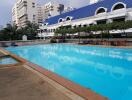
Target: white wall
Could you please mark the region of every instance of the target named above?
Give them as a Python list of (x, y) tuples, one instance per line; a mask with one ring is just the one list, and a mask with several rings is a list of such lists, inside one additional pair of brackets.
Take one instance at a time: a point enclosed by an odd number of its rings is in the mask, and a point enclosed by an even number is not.
[[(32, 22), (35, 21), (36, 24), (37, 22), (37, 4), (36, 0), (27, 0), (27, 6), (28, 4), (27, 8), (28, 20)], [(33, 3), (35, 3), (35, 7), (33, 9), (32, 4)], [(35, 15), (35, 20), (33, 20), (33, 15)]]

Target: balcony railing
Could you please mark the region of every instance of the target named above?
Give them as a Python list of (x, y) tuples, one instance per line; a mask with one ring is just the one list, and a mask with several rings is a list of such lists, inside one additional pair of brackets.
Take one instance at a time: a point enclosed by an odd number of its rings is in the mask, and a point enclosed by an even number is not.
[(106, 13), (101, 13), (97, 15), (96, 15), (93, 17), (97, 19), (95, 20), (108, 19), (109, 19), (117, 17), (121, 17), (126, 16), (126, 14), (127, 12), (125, 8), (117, 10), (116, 10)]
[(108, 18), (120, 17), (125, 16), (126, 16), (126, 12), (127, 14), (126, 8), (121, 9), (115, 10), (109, 13), (108, 14)]

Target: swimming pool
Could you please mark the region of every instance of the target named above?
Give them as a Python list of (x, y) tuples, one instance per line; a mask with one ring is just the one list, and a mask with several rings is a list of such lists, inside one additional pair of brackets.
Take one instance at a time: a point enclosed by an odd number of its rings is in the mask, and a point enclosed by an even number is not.
[(0, 57), (0, 65), (15, 64), (19, 62), (17, 61), (11, 57), (7, 56), (3, 56), (5, 57)]
[(107, 97), (112, 100), (132, 100), (132, 49), (128, 49), (110, 48), (106, 48), (94, 46), (81, 46), (77, 45), (57, 44), (50, 44), (46, 45), (39, 45), (31, 46), (11, 47), (10, 47), (6, 49), (17, 55), (24, 58), (49, 70), (65, 78), (74, 82), (75, 83), (79, 84), (84, 87), (89, 88), (103, 96)]

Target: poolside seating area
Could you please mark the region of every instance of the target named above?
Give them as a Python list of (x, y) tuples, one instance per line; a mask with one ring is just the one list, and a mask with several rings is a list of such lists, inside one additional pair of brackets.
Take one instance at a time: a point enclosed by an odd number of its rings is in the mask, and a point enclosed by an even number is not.
[(128, 42), (130, 41), (124, 40), (110, 40), (106, 39), (108, 40), (84, 40), (79, 43), (79, 44), (84, 45), (90, 44), (91, 45), (100, 45), (113, 46), (128, 46), (132, 44), (131, 40), (129, 45)]
[(55, 37), (51, 39), (55, 39), (53, 40), (57, 42), (54, 43), (74, 43), (82, 45), (89, 45), (87, 44), (94, 45), (99, 45), (114, 46), (132, 46), (132, 38), (99, 38), (101, 37), (95, 38), (88, 38), (84, 36), (85, 37), (80, 37), (80, 39), (78, 35), (78, 37), (70, 37), (66, 36), (68, 37)]

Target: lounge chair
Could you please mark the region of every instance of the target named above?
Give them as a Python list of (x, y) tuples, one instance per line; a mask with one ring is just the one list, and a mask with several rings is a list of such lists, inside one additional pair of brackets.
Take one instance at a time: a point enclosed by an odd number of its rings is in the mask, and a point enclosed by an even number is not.
[(19, 46), (14, 42), (13, 43), (12, 41), (11, 46)]

